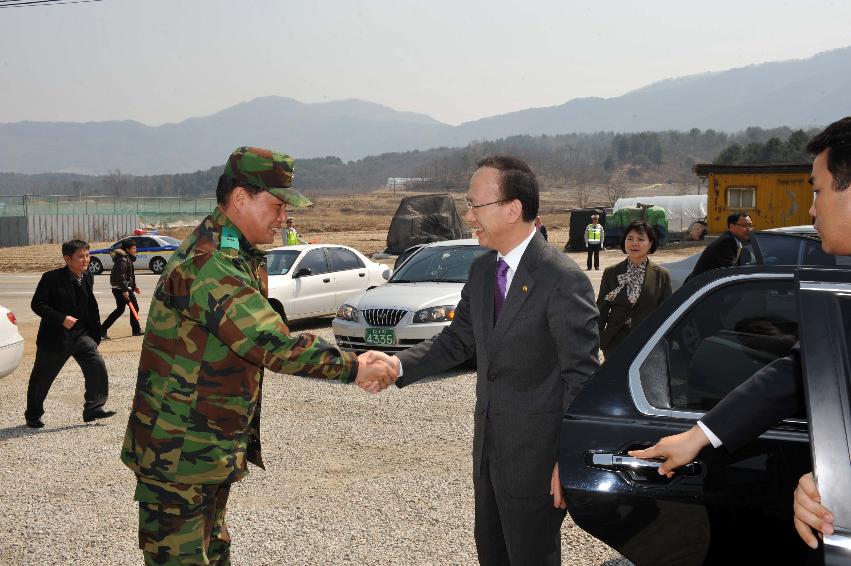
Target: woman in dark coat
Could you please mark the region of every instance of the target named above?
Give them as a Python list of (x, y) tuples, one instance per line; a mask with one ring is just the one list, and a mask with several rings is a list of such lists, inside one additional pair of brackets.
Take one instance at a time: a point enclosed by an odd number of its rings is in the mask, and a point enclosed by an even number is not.
[(672, 293), (670, 275), (667, 270), (650, 261), (648, 256), (657, 250), (657, 233), (646, 221), (634, 221), (625, 228), (621, 242), (621, 249), (627, 256), (626, 260), (606, 268), (603, 274), (597, 302), (600, 313), (599, 322), (600, 342), (603, 352), (606, 357), (617, 347), (638, 323), (649, 315), (663, 301)]

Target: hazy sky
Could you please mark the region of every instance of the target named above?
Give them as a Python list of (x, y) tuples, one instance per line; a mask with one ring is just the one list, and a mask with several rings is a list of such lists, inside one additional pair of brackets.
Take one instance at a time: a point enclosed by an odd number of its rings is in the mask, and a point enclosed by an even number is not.
[(527, 0), (523, 2), (464, 0), (417, 2), (402, 0), (106, 0), (90, 3), (0, 9), (0, 121), (76, 121), (133, 119), (151, 126), (211, 114), (237, 103), (266, 95), (288, 96), (307, 103), (358, 97), (400, 110), (420, 112), (452, 124), (530, 107), (556, 105), (577, 97), (613, 97), (660, 79), (784, 59), (800, 58), (851, 44), (851, 2), (810, 0), (619, 1)]

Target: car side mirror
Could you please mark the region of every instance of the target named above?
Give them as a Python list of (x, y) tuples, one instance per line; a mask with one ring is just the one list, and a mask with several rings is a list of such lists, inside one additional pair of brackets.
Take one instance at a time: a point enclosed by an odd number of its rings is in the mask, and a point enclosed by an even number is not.
[(388, 268), (382, 272), (382, 275), (383, 279), (388, 280), (389, 280), (391, 273), (390, 269)]
[(306, 267), (302, 267), (294, 274), (294, 278), (298, 278), (306, 276), (312, 275), (312, 271), (310, 268)]

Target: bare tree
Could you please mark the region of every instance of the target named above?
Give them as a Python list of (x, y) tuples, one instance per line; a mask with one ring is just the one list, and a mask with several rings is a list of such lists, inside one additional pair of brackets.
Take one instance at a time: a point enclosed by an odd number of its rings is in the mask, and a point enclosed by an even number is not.
[(577, 204), (579, 208), (587, 208), (591, 197), (591, 188), (589, 184), (589, 178), (590, 176), (587, 167), (582, 166), (577, 168), (572, 178), (576, 188), (576, 194)]
[(611, 174), (605, 190), (606, 196), (609, 206), (613, 206), (617, 200), (627, 197), (631, 192), (626, 183), (627, 174), (631, 167), (630, 165), (624, 165)]
[(129, 183), (128, 177), (122, 173), (119, 169), (113, 171), (109, 171), (105, 178), (105, 182), (108, 194), (110, 194), (115, 198), (121, 197), (127, 188)]

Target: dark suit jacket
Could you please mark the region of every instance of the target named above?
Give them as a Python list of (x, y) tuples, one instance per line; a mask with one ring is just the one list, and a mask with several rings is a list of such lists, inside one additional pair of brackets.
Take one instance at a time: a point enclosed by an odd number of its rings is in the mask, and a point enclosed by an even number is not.
[(728, 394), (700, 420), (722, 441), (724, 447), (732, 453), (782, 420), (790, 417), (804, 405), (803, 379), (799, 344), (787, 356), (778, 359), (761, 369)]
[[(627, 270), (629, 259), (608, 267), (604, 270), (597, 300), (597, 305), (600, 312), (599, 324), (600, 344), (603, 350), (614, 349), (624, 339), (639, 322), (651, 314), (672, 292), (670, 274), (666, 269), (648, 260), (643, 286), (638, 299), (634, 306), (628, 301), (625, 289), (618, 294), (613, 302), (607, 302), (604, 297), (618, 286), (617, 276), (624, 274)], [(631, 322), (627, 327), (627, 320)]]
[(722, 235), (717, 238), (706, 247), (699, 258), (692, 272), (686, 279), (687, 281), (701, 274), (714, 269), (730, 267), (738, 265), (739, 257), (739, 246), (737, 242), (737, 238), (729, 231), (725, 231)]
[[(76, 305), (76, 297), (70, 272), (67, 267), (44, 272), (38, 284), (31, 302), (31, 308), (41, 319), (36, 342), (38, 347), (59, 348), (57, 347), (70, 348), (72, 332), (63, 326), (63, 321), (71, 312), (70, 308)], [(98, 307), (93, 291), (93, 276), (87, 271), (83, 276), (83, 284), (87, 291), (88, 296), (86, 328), (90, 337), (99, 343), (101, 339), (100, 319)]]
[(452, 323), (433, 339), (419, 344), (398, 354), (403, 366), (403, 375), (396, 383), (401, 388), (424, 377), (460, 364), (475, 354), (477, 361), (477, 399), (474, 417), (474, 476), (481, 474), (483, 442), (486, 418), (495, 452), (491, 458), (502, 470), (509, 494), (516, 497), (530, 497), (548, 494), (553, 466), (557, 462), (560, 427), (563, 413), (598, 366), (597, 310), (590, 281), (572, 260), (555, 249), (536, 233), (524, 253), (514, 276), (498, 321), (494, 327), (494, 294), (497, 252), (485, 253), (474, 262)]

